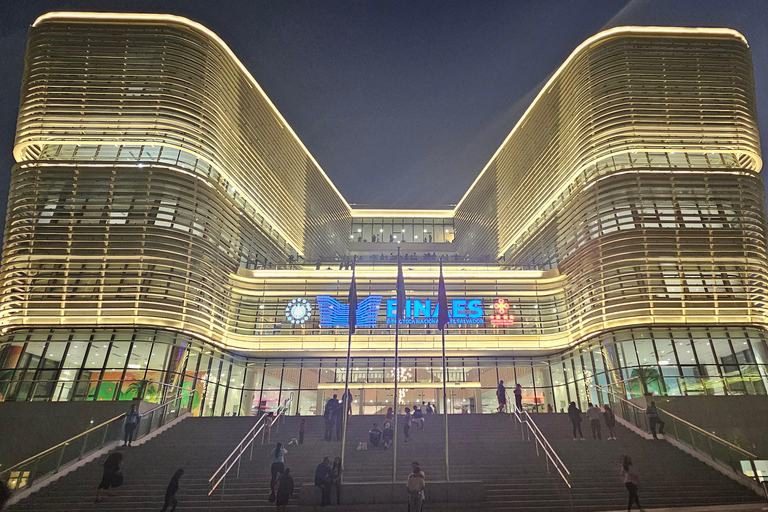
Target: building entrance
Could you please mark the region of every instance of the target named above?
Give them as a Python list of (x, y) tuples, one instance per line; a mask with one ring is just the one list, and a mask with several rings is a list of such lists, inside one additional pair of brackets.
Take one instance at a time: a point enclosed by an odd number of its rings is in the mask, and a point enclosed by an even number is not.
[[(389, 407), (393, 407), (395, 403), (394, 388), (393, 383), (352, 383), (349, 388), (353, 398), (352, 413), (358, 415), (384, 415)], [(398, 387), (397, 393), (398, 413), (403, 414), (406, 406), (412, 409), (414, 405), (425, 405), (430, 402), (439, 414), (443, 412), (443, 389), (441, 383), (414, 384), (410, 383)], [(448, 414), (472, 414), (481, 412), (482, 394), (480, 383), (465, 382), (463, 383), (448, 383), (447, 388), (447, 408)], [(325, 403), (335, 394), (340, 398), (344, 392), (344, 387), (336, 384), (319, 384), (317, 396), (316, 414), (322, 413)]]

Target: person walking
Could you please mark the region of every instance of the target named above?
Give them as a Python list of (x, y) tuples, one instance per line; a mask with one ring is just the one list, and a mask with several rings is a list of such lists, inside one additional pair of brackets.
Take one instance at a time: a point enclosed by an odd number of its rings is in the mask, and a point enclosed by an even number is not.
[(123, 446), (131, 446), (134, 436), (141, 418), (141, 414), (137, 411), (137, 404), (132, 404), (129, 411), (125, 415), (124, 438)]
[(287, 506), (294, 491), (294, 480), (290, 473), (290, 468), (285, 468), (285, 472), (283, 474), (278, 480), (276, 484), (276, 504), (279, 510), (287, 510)]
[(332, 480), (331, 473), (331, 461), (329, 457), (325, 457), (321, 463), (317, 466), (315, 474), (314, 483), (317, 486), (321, 488), (321, 506), (325, 506), (330, 505), (330, 496)]
[(279, 475), (284, 474), (285, 464), (285, 455), (287, 454), (287, 450), (283, 446), (281, 442), (277, 442), (275, 448), (270, 452), (272, 464), (271, 465), (271, 479), (270, 483), (271, 495), (275, 495), (275, 483)]
[(639, 501), (638, 493), (639, 481), (639, 477), (636, 471), (634, 470), (632, 461), (630, 457), (624, 454), (621, 458), (621, 475), (623, 479), (623, 482), (628, 492), (628, 512), (631, 511), (633, 503), (636, 503), (641, 512), (644, 511)]
[(404, 442), (408, 442), (409, 438), (409, 433), (411, 426), (412, 418), (410, 408), (406, 407), (404, 417), (404, 424), (403, 428), (404, 434)]
[(423, 499), (423, 493), (425, 489), (425, 478), (419, 466), (415, 466), (408, 478), (406, 486), (409, 500), (409, 511), (414, 512), (420, 512), (421, 510)]
[(175, 511), (178, 503), (176, 497), (176, 495), (179, 489), (179, 482), (181, 477), (184, 473), (184, 469), (180, 468), (176, 470), (169, 483), (166, 492), (164, 505), (160, 512), (165, 512), (170, 505), (170, 512)]
[(274, 418), (274, 412), (269, 412), (266, 417), (264, 424), (262, 440), (262, 444), (269, 444), (271, 441), (271, 431), (272, 425)]
[(521, 412), (523, 411), (522, 398), (522, 388), (520, 384), (519, 383), (515, 386), (514, 390), (515, 400), (517, 409)]
[(581, 412), (576, 405), (574, 401), (572, 401), (569, 406), (568, 411), (568, 415), (573, 427), (573, 438), (575, 442), (577, 440), (576, 435), (577, 429), (581, 440), (584, 441), (584, 439), (581, 427), (582, 418), (581, 417)]
[(339, 505), (340, 504), (341, 486), (342, 482), (343, 470), (340, 457), (335, 457), (331, 470), (331, 485), (335, 488), (336, 492), (336, 504)]
[(608, 404), (604, 404), (604, 411), (603, 415), (606, 426), (608, 428), (609, 434), (608, 440), (616, 440), (615, 429), (616, 421), (614, 413)]
[(103, 468), (102, 480), (97, 488), (97, 493), (95, 501), (100, 502), (104, 500), (101, 496), (101, 491), (119, 487), (123, 483), (124, 479), (122, 472), (124, 460), (124, 455), (120, 452), (114, 452), (108, 456), (104, 463)]
[(327, 401), (324, 412), (325, 432), (324, 437), (326, 441), (331, 441), (332, 437), (334, 422), (335, 411), (339, 404), (336, 393), (332, 398)]
[(299, 428), (299, 445), (303, 444), (306, 428), (306, 418), (302, 418), (300, 421)]
[(593, 436), (593, 440), (602, 440), (601, 434), (601, 430), (600, 417), (601, 412), (600, 408), (594, 405), (590, 402), (586, 413), (587, 417), (590, 421), (591, 432)]
[(658, 410), (654, 401), (652, 401), (650, 405), (646, 408), (646, 412), (649, 420), (649, 425), (652, 435), (654, 439), (658, 439), (656, 429), (656, 425), (660, 426), (658, 434), (664, 435), (664, 430), (665, 422), (662, 421), (659, 416)]
[(496, 390), (496, 394), (498, 402), (498, 412), (501, 413), (505, 411), (507, 402), (506, 393), (506, 389), (504, 385), (504, 381), (500, 380)]

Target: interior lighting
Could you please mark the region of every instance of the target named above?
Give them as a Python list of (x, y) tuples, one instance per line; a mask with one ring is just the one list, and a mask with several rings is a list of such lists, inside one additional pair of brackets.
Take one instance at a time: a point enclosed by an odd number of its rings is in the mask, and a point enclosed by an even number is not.
[(667, 360), (659, 360), (658, 363), (658, 365), (668, 365), (669, 363), (669, 361)]

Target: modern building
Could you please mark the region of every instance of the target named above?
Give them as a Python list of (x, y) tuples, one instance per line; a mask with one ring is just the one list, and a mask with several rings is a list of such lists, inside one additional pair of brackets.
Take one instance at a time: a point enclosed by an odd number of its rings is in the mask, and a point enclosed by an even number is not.
[(189, 19), (166, 15), (55, 12), (39, 17), (30, 28), (17, 131), (2, 263), (0, 310), (0, 400), (85, 400), (154, 399), (183, 387), (199, 391), (194, 408), (201, 415), (240, 415), (271, 407), (293, 395), (293, 413), (317, 414), (329, 394), (342, 392), (346, 373), (349, 261), (357, 257), (358, 326), (352, 342), (351, 388), (359, 411), (372, 414), (393, 403), (396, 253), (401, 249), (409, 304), (401, 327), (400, 402), (442, 400), (441, 344), (435, 314), (439, 258), (443, 257), (452, 317), (447, 333), (449, 413), (478, 412), (495, 409), (497, 381), (523, 384), (525, 406), (563, 408), (571, 399), (583, 404), (595, 396), (594, 384), (609, 385), (635, 396), (646, 386), (657, 395), (765, 394), (768, 381), (766, 217), (750, 49), (741, 33), (727, 29), (621, 27), (603, 31), (581, 44), (556, 71), (486, 165), (458, 205), (430, 210), (354, 208), (345, 200), (249, 72), (217, 35)]

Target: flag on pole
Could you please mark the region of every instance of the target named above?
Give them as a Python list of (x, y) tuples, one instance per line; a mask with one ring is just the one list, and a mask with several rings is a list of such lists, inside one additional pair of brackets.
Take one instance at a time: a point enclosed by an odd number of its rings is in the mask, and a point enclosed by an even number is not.
[(442, 267), (442, 258), (440, 264), (439, 286), (438, 291), (438, 326), (439, 330), (443, 331), (445, 327), (449, 322), (448, 303), (446, 290)]
[(397, 287), (396, 297), (397, 301), (397, 313), (396, 317), (398, 321), (404, 318), (404, 314), (406, 305), (406, 295), (403, 272), (400, 253), (400, 249), (398, 247), (398, 264)]
[(353, 259), (353, 264), (352, 268), (353, 272), (352, 274), (349, 292), (348, 302), (349, 306), (349, 324), (350, 334), (355, 333), (356, 321), (357, 297), (356, 285), (355, 280), (355, 263)]

